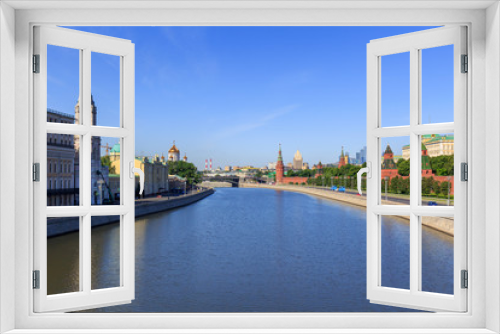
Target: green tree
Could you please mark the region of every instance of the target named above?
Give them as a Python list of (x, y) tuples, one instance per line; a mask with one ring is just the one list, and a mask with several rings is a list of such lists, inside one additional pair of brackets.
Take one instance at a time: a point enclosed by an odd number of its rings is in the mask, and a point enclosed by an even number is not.
[(255, 175), (256, 178), (261, 178), (263, 175), (262, 171), (258, 170)]
[(116, 174), (115, 169), (115, 167), (111, 165), (110, 156), (108, 155), (101, 157), (101, 165), (109, 168), (109, 173), (112, 174)]
[(402, 176), (408, 176), (410, 173), (410, 159), (407, 160), (403, 159), (399, 159), (397, 163), (396, 163), (398, 171), (398, 174)]
[(399, 184), (400, 178), (397, 176), (390, 180), (389, 191), (390, 192), (396, 194), (398, 193), (399, 188)]
[(454, 155), (450, 155), (446, 156), (440, 156), (432, 157), (430, 158), (430, 162), (433, 173), (439, 176), (450, 176), (454, 175)]
[(195, 166), (191, 163), (183, 161), (176, 161), (172, 162), (169, 162), (169, 175), (177, 175), (187, 179), (187, 183), (191, 185), (199, 183), (203, 180), (202, 179)]
[(409, 194), (410, 192), (410, 182), (409, 178), (403, 179), (402, 177), (399, 182), (399, 186), (401, 194)]
[(441, 188), (441, 193), (447, 196), (448, 195), (449, 185), (451, 188), (450, 182), (446, 181), (442, 181), (440, 186)]

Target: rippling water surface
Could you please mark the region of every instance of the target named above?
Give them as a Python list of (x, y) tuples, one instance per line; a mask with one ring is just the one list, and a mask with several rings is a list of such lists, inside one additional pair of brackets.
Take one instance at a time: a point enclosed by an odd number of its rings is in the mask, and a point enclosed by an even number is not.
[[(371, 304), (366, 298), (366, 210), (356, 207), (297, 193), (264, 189), (217, 189), (215, 194), (192, 205), (167, 212), (151, 215), (136, 220), (136, 298), (131, 304), (97, 309), (90, 312), (396, 312), (408, 310)], [(383, 273), (382, 282), (388, 286), (405, 287), (409, 284), (409, 226), (406, 220), (394, 217), (384, 217), (382, 228), (383, 256), (382, 263)], [(430, 229), (423, 228), (424, 252), (423, 270), (425, 290), (453, 293), (453, 238)], [(93, 242), (92, 269), (93, 286), (112, 286), (116, 280), (119, 264), (117, 258), (119, 227), (115, 224), (93, 229)], [(70, 253), (78, 239), (77, 233), (49, 239), (48, 251), (51, 261), (49, 269), (49, 290), (56, 291), (63, 286), (77, 287), (78, 254)], [(76, 274), (69, 277), (61, 275), (57, 268), (76, 267)]]

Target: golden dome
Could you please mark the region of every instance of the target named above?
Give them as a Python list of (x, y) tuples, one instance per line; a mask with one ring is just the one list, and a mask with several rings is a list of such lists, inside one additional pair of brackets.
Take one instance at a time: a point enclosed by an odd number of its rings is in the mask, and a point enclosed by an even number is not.
[(175, 145), (175, 140), (174, 143), (170, 150), (167, 152), (172, 153), (180, 153), (180, 152)]

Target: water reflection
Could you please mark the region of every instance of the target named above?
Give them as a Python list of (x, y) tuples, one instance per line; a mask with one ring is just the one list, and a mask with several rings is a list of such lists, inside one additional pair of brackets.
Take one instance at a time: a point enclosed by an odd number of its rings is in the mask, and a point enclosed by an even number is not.
[[(213, 195), (193, 205), (162, 213), (136, 219), (136, 299), (130, 304), (93, 310), (90, 312), (369, 312), (408, 311), (403, 309), (370, 304), (366, 297), (366, 213), (363, 209), (302, 194), (264, 189), (220, 189)], [(439, 266), (453, 267), (452, 256), (453, 244), (437, 232), (425, 228), (423, 232), (431, 244), (428, 250), (442, 261), (429, 263), (428, 271), (444, 270)], [(408, 224), (388, 218), (394, 229), (409, 230)], [(48, 247), (63, 253), (65, 244), (50, 241)], [(408, 263), (397, 261), (390, 266), (399, 273)], [(103, 235), (113, 233), (113, 225), (96, 229)], [(453, 283), (446, 275), (438, 278), (447, 286)], [(110, 257), (110, 248), (103, 247), (101, 257)], [(107, 271), (101, 269), (101, 275), (94, 279), (106, 279)], [(62, 276), (54, 280), (65, 280)]]

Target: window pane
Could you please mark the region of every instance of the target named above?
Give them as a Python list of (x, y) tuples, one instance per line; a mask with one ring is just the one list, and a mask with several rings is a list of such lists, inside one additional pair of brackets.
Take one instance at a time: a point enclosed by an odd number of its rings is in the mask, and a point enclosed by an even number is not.
[(381, 117), (382, 127), (399, 126), (410, 125), (410, 55), (408, 51), (404, 53), (382, 56), (381, 61)]
[(422, 291), (450, 294), (453, 294), (454, 286), (454, 256), (453, 252), (454, 248), (454, 217), (420, 217), (422, 226), (422, 283)]
[(92, 104), (92, 125), (119, 127), (120, 125), (120, 57), (112, 55), (102, 54), (103, 53), (92, 52), (91, 58), (92, 66), (91, 80)]
[(409, 216), (381, 216), (380, 220), (381, 228), (381, 286), (404, 289), (409, 289), (410, 279), (410, 257), (409, 253), (410, 247), (409, 243), (410, 239), (409, 220)]
[(93, 216), (91, 219), (92, 228), (91, 237), (91, 256), (92, 278), (91, 289), (101, 289), (121, 286), (120, 279), (121, 258), (120, 229), (120, 216)]
[(454, 61), (453, 57), (454, 49), (453, 45), (439, 47), (421, 50), (421, 110), (422, 124), (449, 122), (454, 122)]
[(47, 294), (51, 295), (56, 294), (80, 291), (79, 285), (80, 261), (80, 217), (64, 217), (62, 218), (47, 218)]
[(121, 149), (119, 138), (102, 137), (92, 136), (92, 154), (91, 163), (92, 169), (91, 173), (92, 205), (105, 205), (120, 204), (120, 178), (121, 164), (120, 153)]
[(47, 206), (72, 206), (79, 205), (79, 151), (75, 144), (75, 137), (79, 142), (79, 136), (49, 133), (47, 135)]
[(48, 112), (47, 121), (50, 122), (79, 124), (79, 116), (76, 109), (79, 98), (80, 50), (57, 46), (47, 45), (47, 102)]
[(437, 205), (454, 206), (454, 185), (455, 181), (454, 174), (454, 134), (433, 134), (431, 135), (423, 135), (421, 138), (422, 143), (421, 147), (422, 171), (422, 205), (427, 205), (432, 206)]
[(410, 159), (409, 136), (397, 137), (381, 138), (381, 182), (381, 204), (386, 205), (409, 205), (410, 201), (410, 181), (409, 177), (410, 167)]

